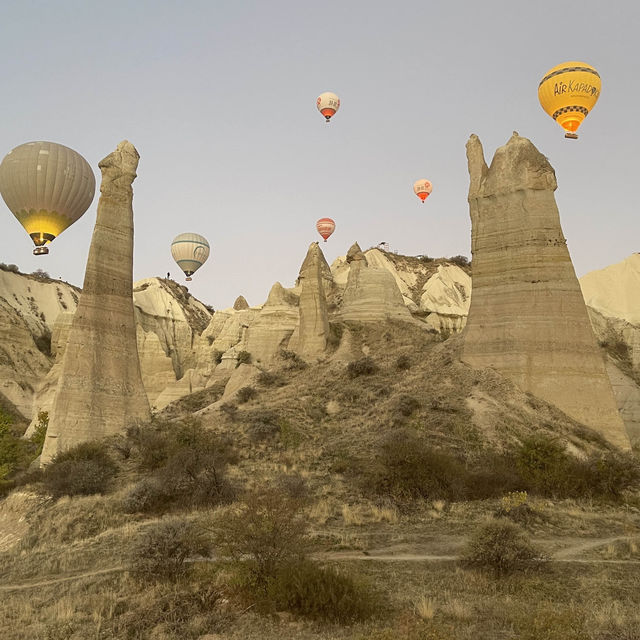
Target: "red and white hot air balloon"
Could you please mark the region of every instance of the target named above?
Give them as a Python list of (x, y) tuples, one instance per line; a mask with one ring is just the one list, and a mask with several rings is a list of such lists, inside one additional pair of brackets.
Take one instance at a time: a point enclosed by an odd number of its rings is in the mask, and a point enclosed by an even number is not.
[(325, 118), (327, 123), (329, 123), (331, 118), (338, 110), (340, 106), (340, 100), (338, 96), (331, 92), (323, 92), (317, 99), (317, 107), (320, 112)]
[(420, 198), (423, 204), (426, 199), (432, 192), (432, 185), (429, 180), (423, 179), (419, 179), (414, 184), (414, 191), (416, 195)]
[(317, 231), (323, 238), (326, 243), (327, 239), (331, 236), (335, 229), (335, 223), (332, 219), (328, 218), (322, 218), (317, 221), (316, 226)]

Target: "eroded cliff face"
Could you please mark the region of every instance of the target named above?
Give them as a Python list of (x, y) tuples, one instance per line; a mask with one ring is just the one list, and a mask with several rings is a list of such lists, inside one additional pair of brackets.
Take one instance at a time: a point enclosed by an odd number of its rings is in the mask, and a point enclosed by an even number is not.
[(58, 453), (81, 442), (117, 433), (133, 422), (150, 419), (150, 408), (143, 385), (137, 348), (135, 318), (133, 302), (133, 234), (132, 183), (136, 176), (139, 155), (131, 143), (123, 141), (116, 150), (98, 163), (102, 173), (101, 195), (98, 205), (97, 217), (88, 258), (83, 289), (70, 331), (51, 413), (41, 460), (44, 465)]
[(463, 360), (475, 367), (492, 367), (511, 379), (520, 387), (557, 406), (570, 416), (599, 431), (611, 442), (625, 449), (630, 448), (629, 439), (618, 411), (602, 355), (598, 348), (562, 231), (554, 195), (557, 186), (554, 169), (530, 141), (514, 133), (508, 143), (497, 150), (490, 167), (486, 165), (480, 140), (473, 135), (466, 145), (470, 178), (469, 201), (472, 226), (473, 290), (464, 341)]

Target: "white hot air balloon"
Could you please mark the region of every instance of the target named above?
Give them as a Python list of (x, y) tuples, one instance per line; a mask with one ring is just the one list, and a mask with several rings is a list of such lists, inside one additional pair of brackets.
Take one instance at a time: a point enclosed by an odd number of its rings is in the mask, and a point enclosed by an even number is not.
[(187, 281), (192, 281), (191, 275), (201, 267), (205, 263), (209, 256), (210, 252), (210, 247), (208, 241), (201, 235), (194, 233), (184, 233), (175, 237), (171, 244), (171, 253), (174, 260), (185, 274)]
[(95, 192), (95, 176), (90, 166), (82, 156), (70, 148), (56, 143), (40, 141), (22, 144), (7, 154), (0, 165), (0, 192), (7, 206), (25, 229), (36, 246), (33, 253), (37, 255), (48, 253), (48, 244), (83, 215), (92, 202)]
[(320, 112), (325, 118), (327, 123), (329, 123), (331, 118), (338, 110), (340, 106), (340, 100), (338, 96), (331, 92), (323, 92), (317, 99), (317, 107)]

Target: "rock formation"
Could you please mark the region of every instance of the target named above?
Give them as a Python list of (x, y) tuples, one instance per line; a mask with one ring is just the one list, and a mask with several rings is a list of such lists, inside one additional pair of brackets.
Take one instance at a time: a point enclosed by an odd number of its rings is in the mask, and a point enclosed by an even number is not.
[(490, 168), (486, 165), (480, 141), (474, 134), (466, 144), (470, 178), (469, 201), (472, 226), (473, 290), (463, 349), (463, 360), (476, 367), (492, 367), (511, 379), (522, 388), (555, 405), (572, 417), (602, 433), (611, 442), (627, 450), (630, 444), (617, 408), (602, 356), (598, 349), (560, 225), (559, 216), (553, 193), (557, 186), (555, 174), (547, 159), (527, 140), (514, 134), (507, 144), (497, 150)]
[(458, 265), (439, 265), (435, 274), (430, 277), (423, 287), (420, 303), (420, 309), (428, 313), (425, 321), (429, 326), (438, 331), (458, 332), (465, 326), (470, 304), (471, 292), (471, 277), (464, 272)]
[(241, 295), (236, 298), (233, 307), (234, 310), (239, 311), (245, 310), (250, 308), (250, 307), (246, 299)]
[(298, 281), (300, 285), (298, 340), (296, 350), (301, 357), (310, 359), (320, 357), (325, 351), (329, 335), (329, 325), (327, 305), (323, 281), (323, 274), (330, 273), (329, 267), (317, 242), (313, 242), (309, 248), (300, 270)]
[(356, 243), (350, 249), (347, 255), (347, 261), (350, 265), (347, 283), (344, 292), (339, 316), (340, 320), (351, 320), (365, 322), (376, 322), (382, 320), (392, 319), (410, 322), (414, 321), (408, 309), (403, 300), (402, 294), (392, 274), (385, 268), (368, 264), (367, 258)]
[(289, 340), (299, 321), (298, 304), (298, 295), (293, 291), (285, 288), (277, 281), (273, 286), (266, 302), (255, 319), (247, 327), (244, 344), (238, 347), (238, 350), (246, 350), (251, 354), (252, 362), (258, 364), (267, 364), (275, 360), (280, 350), (287, 347)]
[(150, 409), (142, 381), (136, 341), (136, 329), (132, 294), (133, 236), (132, 182), (135, 178), (139, 155), (131, 143), (123, 140), (116, 149), (99, 163), (102, 174), (101, 195), (86, 270), (83, 289), (70, 332), (42, 455), (42, 463), (46, 464), (59, 452), (83, 441), (99, 438), (118, 432), (132, 422), (150, 419)]

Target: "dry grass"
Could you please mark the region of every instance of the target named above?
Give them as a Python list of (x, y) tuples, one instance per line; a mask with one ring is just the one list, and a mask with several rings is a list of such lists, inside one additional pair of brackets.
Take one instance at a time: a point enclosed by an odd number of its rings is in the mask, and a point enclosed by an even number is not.
[(417, 616), (418, 616), (423, 620), (431, 620), (435, 617), (436, 607), (433, 599), (423, 594), (417, 598), (414, 604), (414, 610)]

